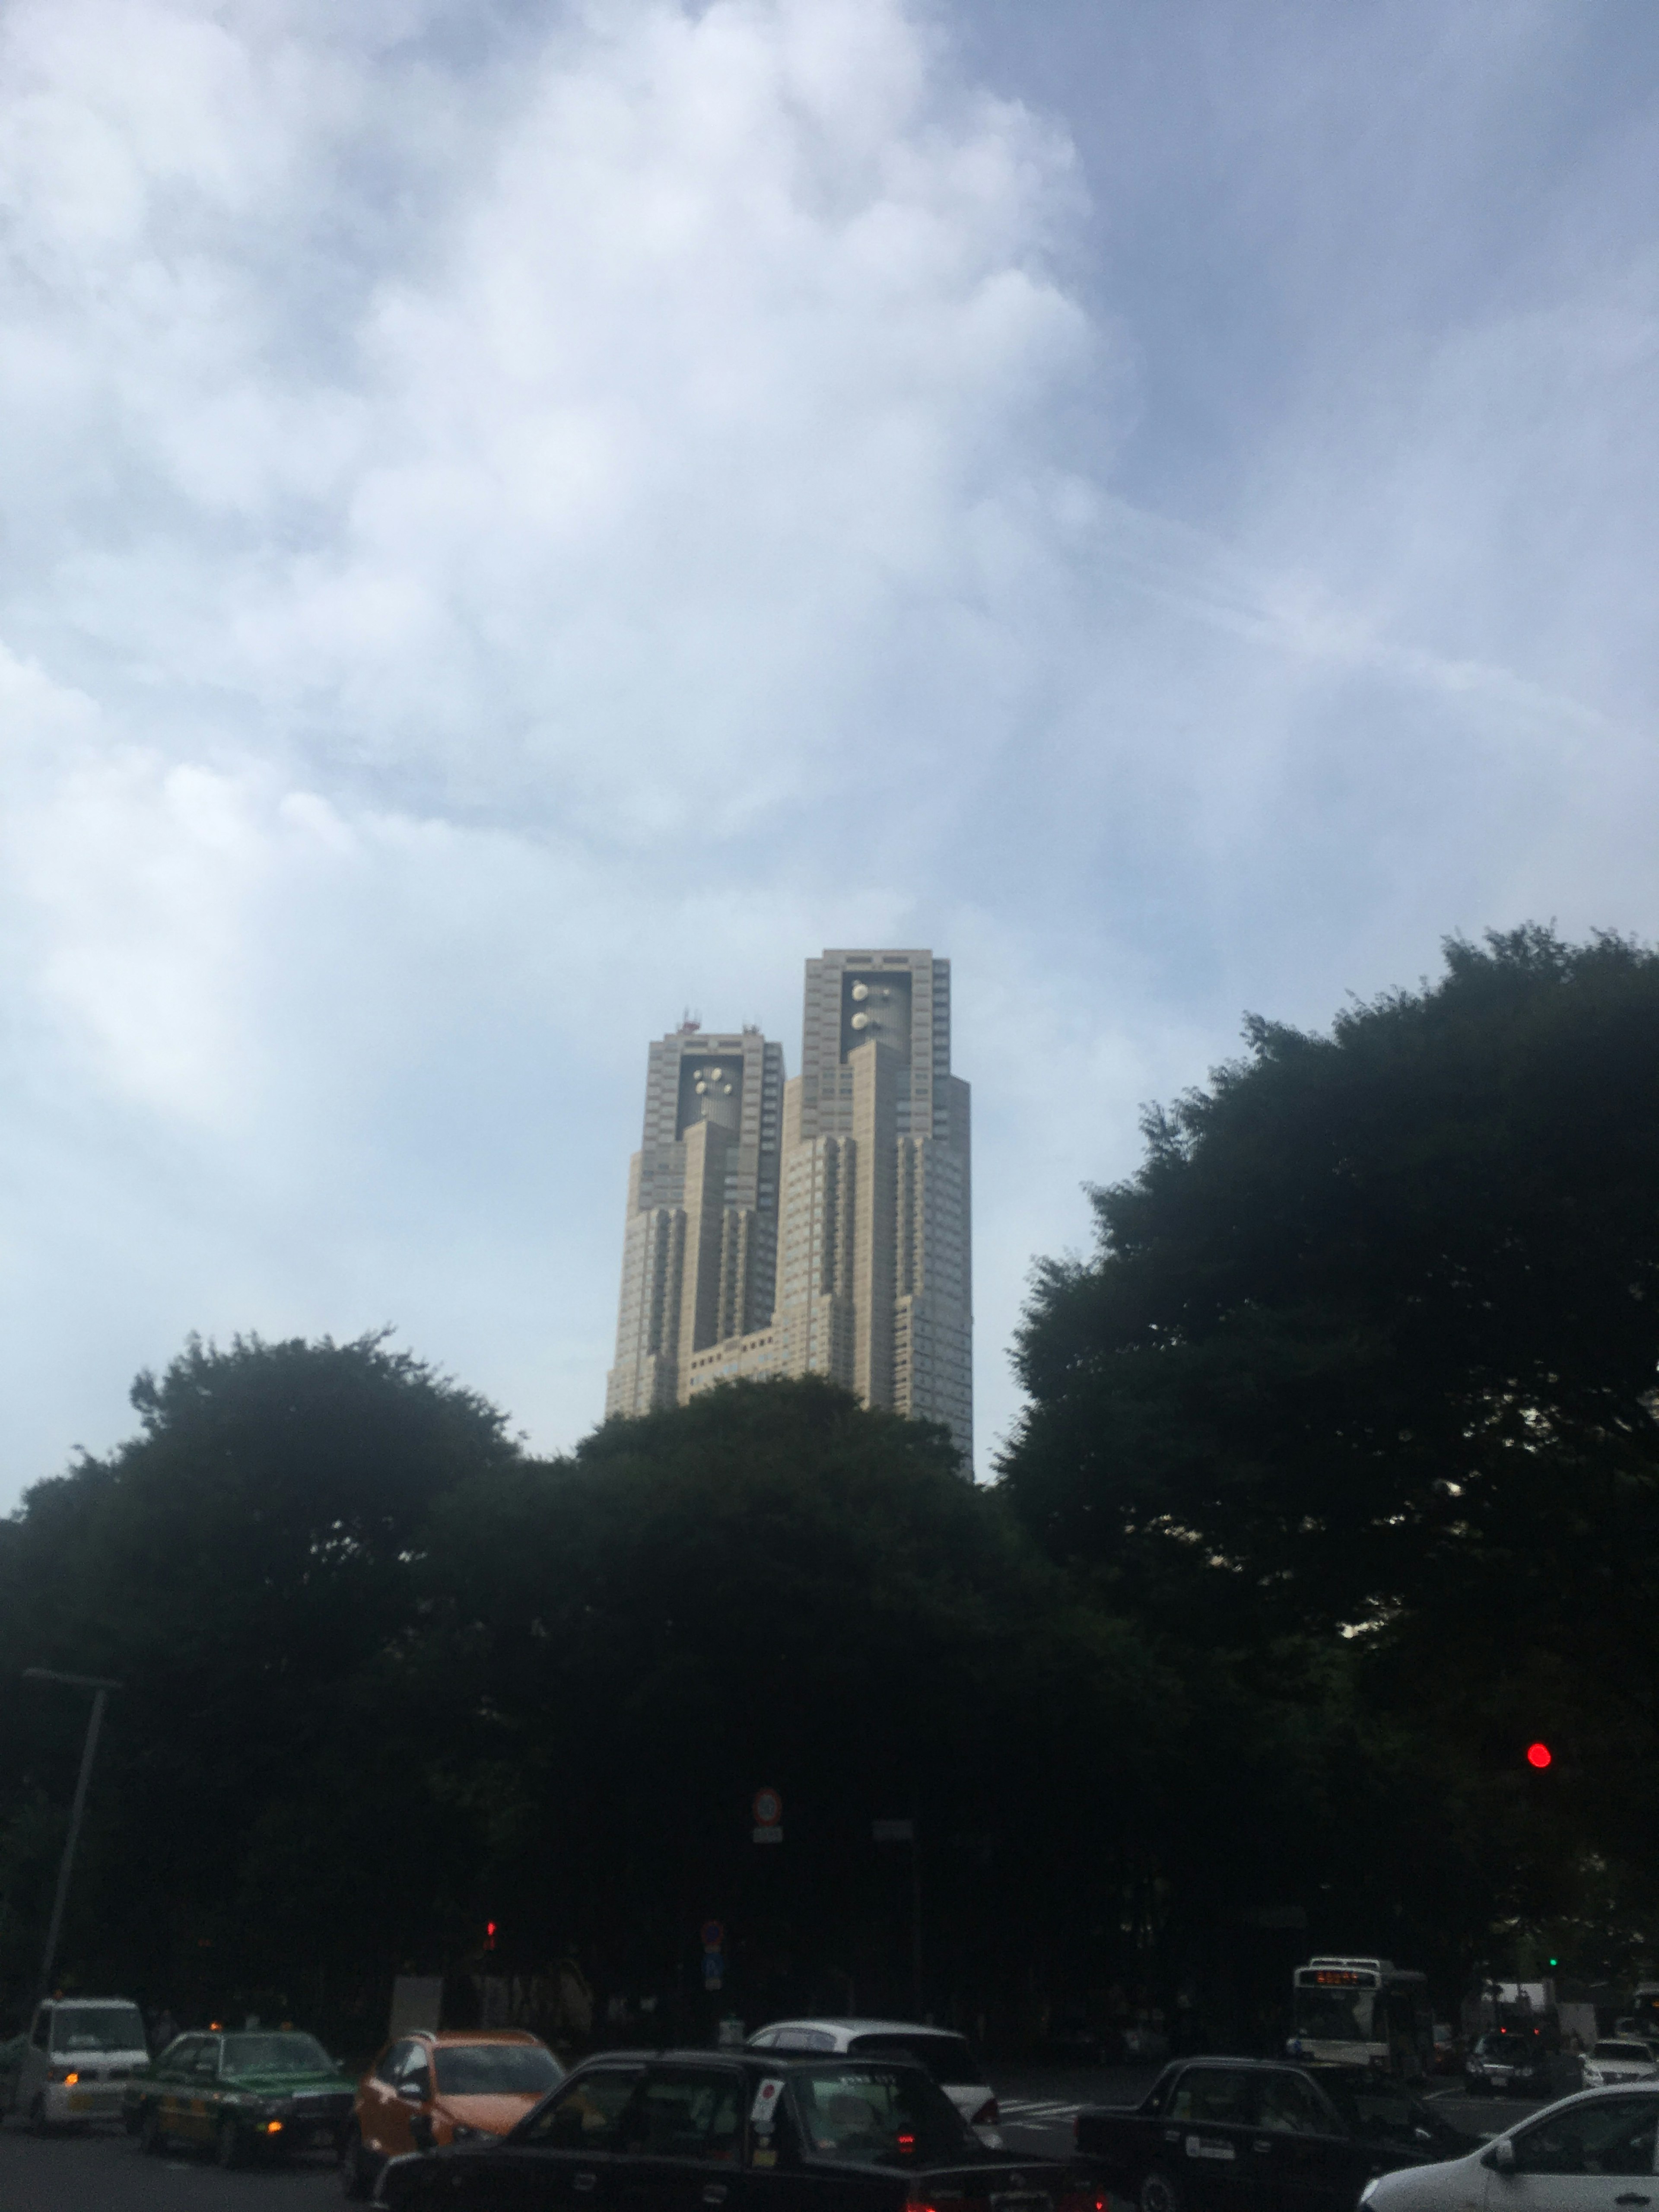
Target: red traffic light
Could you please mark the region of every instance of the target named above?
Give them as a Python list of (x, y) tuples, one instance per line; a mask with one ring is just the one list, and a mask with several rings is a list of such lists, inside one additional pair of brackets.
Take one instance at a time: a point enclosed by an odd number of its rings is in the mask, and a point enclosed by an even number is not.
[(1528, 1745), (1525, 1754), (1527, 1761), (1533, 1768), (1541, 1770), (1547, 1768), (1552, 1764), (1553, 1755), (1547, 1745), (1540, 1741)]

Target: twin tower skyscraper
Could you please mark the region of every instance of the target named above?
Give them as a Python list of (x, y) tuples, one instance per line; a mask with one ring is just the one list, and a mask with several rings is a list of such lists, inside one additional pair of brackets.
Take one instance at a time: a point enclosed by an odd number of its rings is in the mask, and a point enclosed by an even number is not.
[(782, 1048), (751, 1029), (713, 1035), (690, 1021), (649, 1047), (642, 1146), (631, 1161), (616, 1362), (608, 1379), (606, 1414), (636, 1414), (679, 1403), (721, 1381), (827, 1373), (869, 1405), (946, 1424), (970, 1473), (972, 1460), (969, 1085), (951, 1073), (951, 964), (926, 951), (830, 951), (806, 963), (801, 1074), (786, 1081)]

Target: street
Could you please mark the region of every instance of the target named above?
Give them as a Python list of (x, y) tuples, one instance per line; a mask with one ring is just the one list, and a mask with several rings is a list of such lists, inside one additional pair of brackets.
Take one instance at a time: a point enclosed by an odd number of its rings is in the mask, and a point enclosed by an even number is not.
[[(107, 2127), (82, 2135), (38, 2138), (11, 2122), (0, 2130), (0, 2212), (295, 2212), (342, 2201), (336, 2170), (325, 2159), (307, 2157), (293, 2164), (223, 2172), (204, 2155), (147, 2158), (136, 2140)], [(1133, 2105), (1145, 2094), (1160, 2069), (1153, 2067), (1062, 2069), (1036, 2068), (992, 2070), (1007, 2146), (1036, 2155), (1067, 2156), (1072, 2149), (1071, 2118), (1080, 2105)], [(1519, 2102), (1470, 2098), (1456, 2082), (1430, 2088), (1430, 2098), (1452, 2124), (1474, 2135), (1496, 2134), (1537, 2107)]]

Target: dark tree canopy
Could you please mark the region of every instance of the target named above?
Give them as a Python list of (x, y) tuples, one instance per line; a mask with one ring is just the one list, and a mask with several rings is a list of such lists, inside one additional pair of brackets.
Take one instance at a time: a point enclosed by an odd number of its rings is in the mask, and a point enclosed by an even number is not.
[(1632, 1545), (1650, 1557), (1659, 1532), (1659, 1431), (1651, 1411), (1659, 1354), (1659, 955), (1613, 936), (1576, 946), (1533, 926), (1474, 945), (1449, 940), (1440, 981), (1349, 1008), (1325, 1037), (1252, 1018), (1246, 1055), (1146, 1123), (1147, 1158), (1132, 1180), (1093, 1193), (1099, 1248), (1091, 1261), (1042, 1265), (1018, 1343), (1018, 1368), (1032, 1405), (1003, 1469), (1008, 1495), (1054, 1553), (1100, 1563), (1127, 1595), (1300, 1626), (1388, 1619), (1402, 1606), (1467, 1603), (1473, 1582), (1518, 1613), (1611, 1601)]

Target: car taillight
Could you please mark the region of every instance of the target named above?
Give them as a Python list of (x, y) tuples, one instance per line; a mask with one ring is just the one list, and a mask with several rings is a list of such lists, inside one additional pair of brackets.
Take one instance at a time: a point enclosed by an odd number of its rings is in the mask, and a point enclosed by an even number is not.
[(1055, 2212), (1110, 2212), (1110, 2200), (1105, 2191), (1073, 2188), (1060, 2194), (1056, 2200)]
[(927, 2198), (907, 2197), (904, 2212), (937, 2212), (937, 2209)]
[(1000, 2111), (996, 2097), (991, 2096), (973, 2116), (972, 2124), (978, 2126), (994, 2126), (1000, 2123)]
[(914, 2152), (915, 2146), (915, 2139), (913, 2133), (901, 2132), (896, 2136), (896, 2147), (901, 2154), (907, 2154)]

